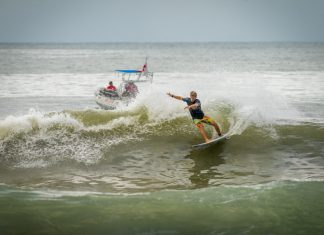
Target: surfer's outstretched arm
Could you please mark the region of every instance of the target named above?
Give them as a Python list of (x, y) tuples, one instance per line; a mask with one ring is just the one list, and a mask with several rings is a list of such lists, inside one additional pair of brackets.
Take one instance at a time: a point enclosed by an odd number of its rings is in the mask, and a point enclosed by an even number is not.
[(171, 97), (179, 100), (183, 100), (183, 97), (171, 94), (172, 93), (168, 92), (167, 95)]

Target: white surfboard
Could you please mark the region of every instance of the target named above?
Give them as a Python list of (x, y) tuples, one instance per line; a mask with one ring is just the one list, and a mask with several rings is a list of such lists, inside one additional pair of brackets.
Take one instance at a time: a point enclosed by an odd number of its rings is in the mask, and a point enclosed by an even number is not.
[(203, 143), (195, 145), (192, 145), (193, 148), (202, 148), (207, 147), (211, 145), (215, 144), (219, 142), (230, 138), (230, 134), (228, 133), (225, 134), (221, 136), (211, 140), (211, 141), (207, 143)]

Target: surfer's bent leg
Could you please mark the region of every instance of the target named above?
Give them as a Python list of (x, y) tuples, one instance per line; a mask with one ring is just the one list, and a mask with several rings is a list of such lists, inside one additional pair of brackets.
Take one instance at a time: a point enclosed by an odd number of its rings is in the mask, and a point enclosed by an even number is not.
[(220, 129), (218, 125), (213, 119), (208, 116), (204, 116), (203, 121), (204, 122), (207, 124), (212, 125), (215, 129), (219, 136), (220, 136), (222, 135)]
[(207, 144), (210, 140), (208, 138), (203, 125), (201, 122), (202, 121), (198, 119), (194, 119), (194, 122), (199, 131)]

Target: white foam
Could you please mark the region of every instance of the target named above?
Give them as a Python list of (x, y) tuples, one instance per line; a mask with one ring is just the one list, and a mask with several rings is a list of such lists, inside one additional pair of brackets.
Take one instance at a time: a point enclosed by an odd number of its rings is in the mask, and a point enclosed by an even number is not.
[(200, 73), (189, 74), (181, 73), (162, 73), (157, 75), (154, 79), (154, 83), (144, 89), (140, 89), (141, 92), (134, 102), (127, 106), (123, 107), (123, 110), (129, 110), (144, 106), (148, 109), (149, 116), (149, 120), (153, 122), (157, 122), (165, 120), (170, 120), (179, 117), (186, 117), (190, 118), (188, 111), (183, 109), (187, 104), (171, 98), (166, 95), (167, 92), (184, 97), (188, 97), (191, 90), (197, 91), (199, 100), (201, 100), (203, 109), (206, 114), (218, 116), (224, 105), (232, 107), (233, 111), (231, 119), (231, 128), (233, 133), (241, 134), (245, 128), (252, 124), (259, 126), (267, 126), (291, 123), (296, 124), (305, 117), (294, 106), (289, 98), (279, 91), (272, 89), (260, 73), (227, 73), (210, 73), (212, 74)]
[(79, 129), (83, 127), (83, 124), (79, 122), (66, 113), (58, 113), (48, 114), (44, 113), (31, 109), (28, 114), (21, 116), (7, 116), (4, 120), (0, 121), (0, 138), (3, 138), (13, 133), (25, 133), (29, 132), (33, 130), (45, 130), (50, 127), (56, 124), (65, 125)]
[[(225, 72), (203, 73), (155, 73), (153, 84), (138, 84), (141, 93), (133, 103), (128, 106), (121, 105), (118, 109), (127, 110), (143, 105), (148, 106), (150, 120), (162, 120), (187, 115), (184, 111), (179, 108), (185, 106), (166, 96), (166, 92), (171, 92), (178, 95), (187, 96), (191, 90), (196, 90), (206, 112), (210, 109), (207, 104), (223, 102), (234, 106), (241, 115), (247, 115), (252, 122), (260, 124), (286, 122), (298, 122), (311, 117), (322, 123), (322, 114), (320, 110), (311, 110), (306, 113), (295, 106), (307, 102), (323, 103), (324, 97), (323, 72), (295, 72)], [(98, 87), (106, 85), (109, 80), (113, 80), (115, 84), (119, 82), (114, 73), (100, 74), (60, 74), (0, 74), (2, 86), (0, 96), (5, 97), (48, 96), (86, 96), (91, 97)], [(246, 114), (246, 109), (250, 109), (250, 113)]]
[[(138, 84), (140, 93), (134, 101), (127, 106), (122, 104), (115, 112), (134, 110), (144, 106), (148, 112), (148, 120), (151, 124), (180, 117), (190, 118), (188, 111), (183, 109), (187, 104), (171, 98), (166, 95), (167, 91), (187, 98), (191, 90), (196, 90), (204, 111), (207, 115), (218, 116), (223, 106), (233, 107), (232, 116), (228, 117), (233, 133), (241, 134), (251, 123), (258, 126), (267, 126), (285, 124), (294, 124), (306, 121), (315, 121), (323, 124), (323, 118), (307, 116), (297, 109), (290, 95), (295, 94), (308, 82), (303, 82), (306, 75), (301, 75), (282, 73), (248, 73), (223, 72), (221, 73), (156, 73), (153, 84), (147, 83)], [(23, 84), (24, 90), (20, 94), (40, 95), (46, 90), (46, 95), (51, 94), (56, 96), (65, 95), (91, 95), (97, 86), (107, 81), (114, 74), (93, 74), (89, 75), (81, 74), (76, 75), (70, 74), (44, 74), (42, 75), (28, 75), (27, 84)], [(58, 113), (51, 115), (31, 110), (27, 115), (16, 117), (11, 115), (0, 122), (0, 139), (12, 132), (28, 132), (38, 128), (43, 129), (55, 124), (69, 125), (77, 129), (87, 129), (78, 121), (65, 113)], [(88, 128), (90, 130), (112, 129), (122, 125), (132, 125), (137, 123), (137, 117), (121, 117), (104, 125)], [(28, 89), (28, 84), (33, 85), (38, 80), (43, 76), (41, 83), (45, 84), (50, 89), (44, 89), (39, 93), (33, 89)], [(9, 88), (17, 80), (21, 81), (25, 75), (10, 75), (3, 84)], [(67, 89), (59, 89), (62, 93), (57, 93), (56, 85), (51, 83), (64, 83)], [(312, 79), (318, 82), (321, 76), (314, 75)], [(324, 89), (319, 86), (317, 94)], [(280, 86), (281, 79), (284, 86)], [(11, 94), (3, 94), (6, 96)]]

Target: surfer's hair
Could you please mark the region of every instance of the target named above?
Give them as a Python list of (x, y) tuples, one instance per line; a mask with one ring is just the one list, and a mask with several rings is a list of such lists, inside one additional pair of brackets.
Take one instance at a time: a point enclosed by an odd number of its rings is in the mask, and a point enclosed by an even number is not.
[(197, 97), (197, 93), (195, 91), (191, 91), (190, 94), (190, 96)]
[(113, 85), (113, 82), (111, 81), (110, 80), (109, 85)]

